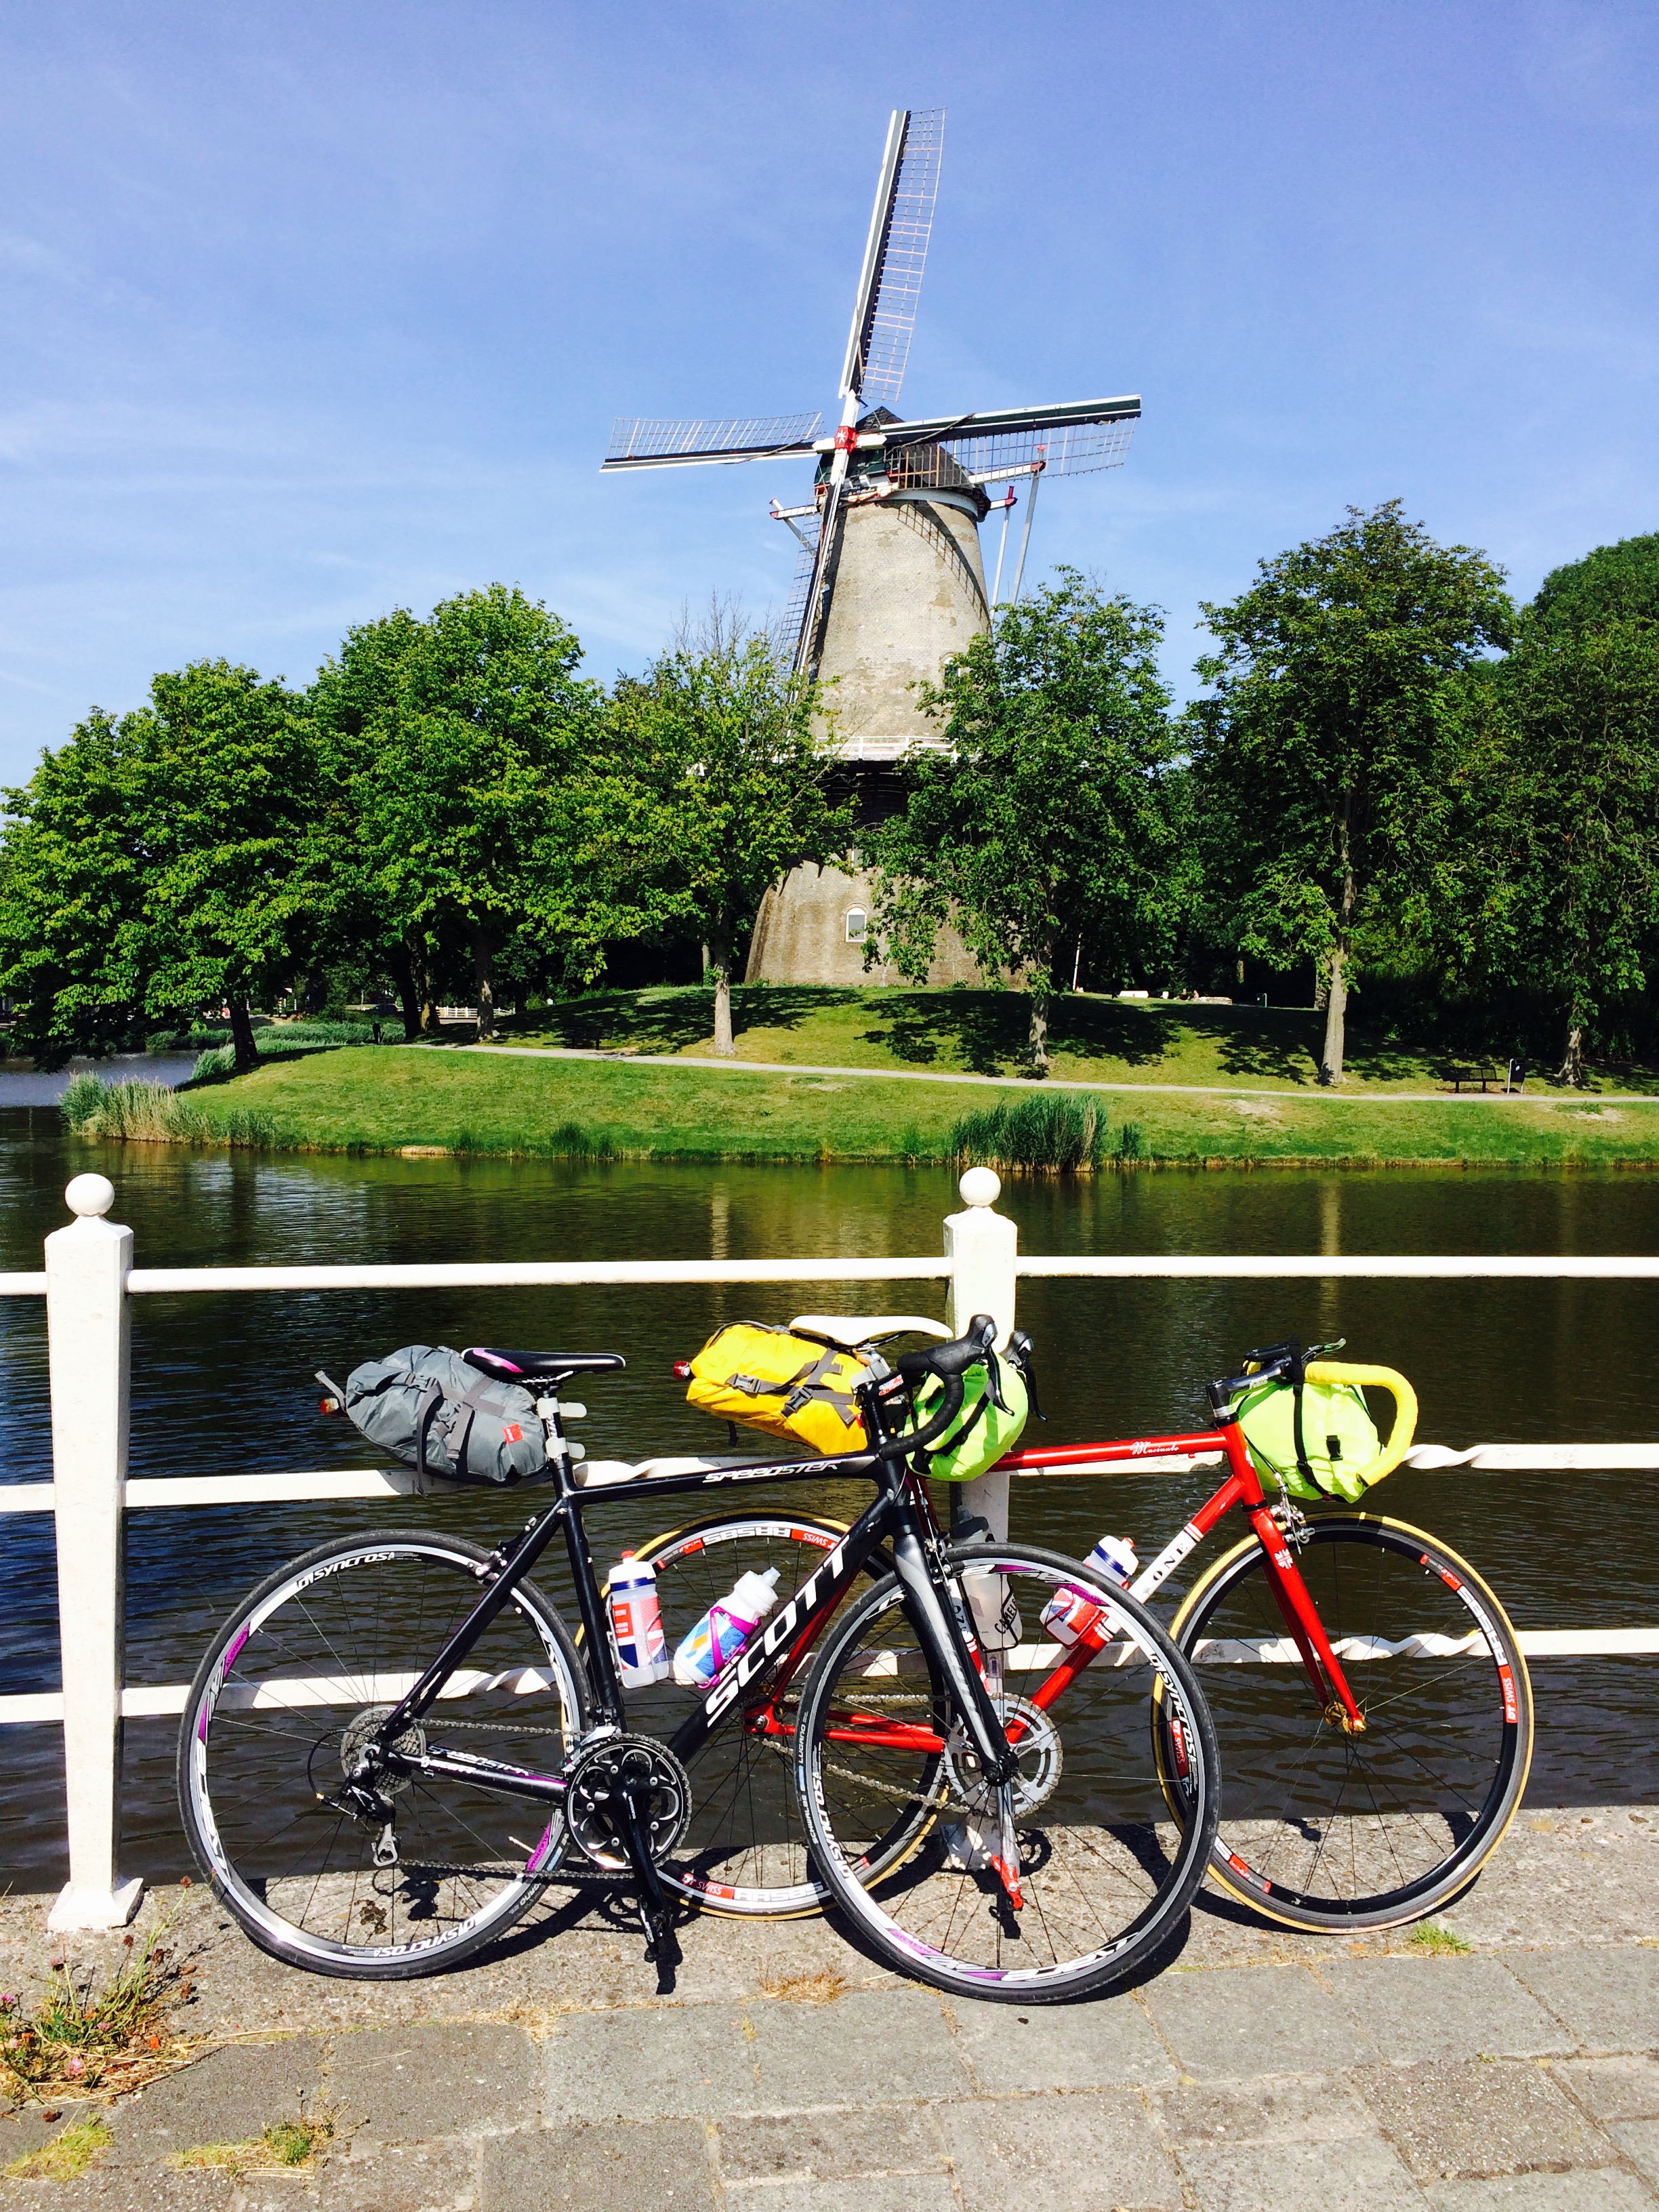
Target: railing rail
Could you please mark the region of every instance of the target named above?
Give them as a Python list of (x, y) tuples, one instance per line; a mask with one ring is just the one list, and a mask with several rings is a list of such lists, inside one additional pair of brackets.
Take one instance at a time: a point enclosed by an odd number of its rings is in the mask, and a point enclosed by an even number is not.
[[(994, 1210), (1001, 1185), (991, 1170), (970, 1169), (960, 1180), (964, 1211), (945, 1217), (942, 1256), (176, 1268), (134, 1268), (131, 1232), (106, 1220), (115, 1190), (102, 1176), (77, 1176), (65, 1194), (76, 1219), (46, 1239), (46, 1272), (0, 1274), (0, 1296), (46, 1298), (52, 1400), (53, 1480), (0, 1486), (0, 1512), (56, 1515), (63, 1689), (0, 1698), (0, 1723), (62, 1723), (64, 1737), (70, 1879), (50, 1917), (57, 1929), (118, 1926), (136, 1910), (143, 1885), (118, 1878), (120, 1722), (182, 1711), (185, 1686), (126, 1686), (124, 1676), (121, 1557), (124, 1514), (138, 1510), (407, 1496), (416, 1479), (398, 1468), (285, 1471), (218, 1477), (127, 1478), (131, 1301), (133, 1296), (611, 1285), (946, 1281), (951, 1326), (988, 1311), (1005, 1337), (1014, 1325), (1018, 1280), (1022, 1279), (1659, 1279), (1659, 1258), (1484, 1255), (1019, 1255), (1014, 1224)], [(1407, 1462), (1420, 1468), (1505, 1472), (1607, 1468), (1659, 1470), (1659, 1444), (1414, 1446)], [(1523, 1632), (1522, 1648), (1540, 1656), (1659, 1653), (1659, 1626)], [(970, 1485), (966, 1504), (1006, 1534), (1009, 1474), (1004, 1471)], [(1202, 1455), (1148, 1456), (1129, 1464), (1138, 1472), (1176, 1472), (1209, 1463)], [(1062, 1472), (1094, 1475), (1127, 1468), (1081, 1462)]]

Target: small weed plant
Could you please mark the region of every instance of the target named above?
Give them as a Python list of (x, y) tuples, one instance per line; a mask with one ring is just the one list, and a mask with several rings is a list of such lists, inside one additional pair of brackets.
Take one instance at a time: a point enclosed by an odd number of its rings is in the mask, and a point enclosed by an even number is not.
[(1446, 1956), (1467, 1954), (1473, 1948), (1469, 1942), (1451, 1930), (1436, 1923), (1425, 1922), (1415, 1927), (1407, 1940), (1410, 1947), (1431, 1955)]
[(169, 2161), (176, 2169), (204, 2168), (225, 2172), (235, 2178), (250, 2173), (313, 2169), (337, 2132), (337, 2120), (332, 2110), (323, 2109), (277, 2121), (264, 2130), (259, 2136), (236, 2142), (210, 2143), (172, 2154)]
[(41, 2179), (61, 2183), (79, 2179), (100, 2157), (112, 2140), (110, 2129), (100, 2117), (95, 2116), (71, 2124), (37, 2151), (12, 2161), (3, 2169), (7, 2177), (17, 2179)]
[(136, 2079), (168, 2063), (161, 2055), (174, 2040), (165, 2033), (164, 2016), (174, 2000), (188, 1996), (191, 1986), (163, 1943), (165, 1923), (158, 1921), (140, 1948), (130, 1935), (124, 1942), (128, 1957), (114, 1975), (106, 1980), (62, 1959), (52, 1961), (47, 1986), (31, 2008), (17, 1993), (0, 1991), (0, 2087), (17, 2100), (52, 2090), (86, 2093), (108, 2087), (136, 2086)]

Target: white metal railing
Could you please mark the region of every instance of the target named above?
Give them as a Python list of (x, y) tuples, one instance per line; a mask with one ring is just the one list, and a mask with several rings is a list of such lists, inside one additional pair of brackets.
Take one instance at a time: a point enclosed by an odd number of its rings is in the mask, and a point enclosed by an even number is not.
[[(0, 1698), (0, 1723), (58, 1723), (64, 1727), (70, 1876), (49, 1922), (57, 1929), (120, 1926), (137, 1907), (143, 1884), (118, 1879), (120, 1721), (180, 1712), (185, 1686), (125, 1685), (121, 1562), (125, 1511), (211, 1504), (371, 1498), (410, 1493), (415, 1478), (399, 1470), (331, 1470), (233, 1476), (127, 1480), (131, 1297), (146, 1295), (441, 1287), (945, 1280), (953, 1328), (981, 1311), (993, 1315), (1004, 1335), (1013, 1328), (1018, 1278), (1659, 1279), (1659, 1258), (1289, 1255), (1019, 1256), (1014, 1223), (994, 1211), (1000, 1181), (990, 1169), (970, 1169), (960, 1180), (963, 1211), (945, 1217), (941, 1257), (134, 1269), (132, 1231), (107, 1221), (114, 1187), (101, 1175), (78, 1176), (65, 1192), (75, 1220), (46, 1237), (45, 1273), (0, 1274), (0, 1297), (45, 1297), (48, 1325), (53, 1480), (0, 1486), (0, 1514), (52, 1512), (56, 1516), (62, 1690)], [(1591, 1468), (1659, 1469), (1659, 1445), (1485, 1445), (1462, 1451), (1419, 1444), (1408, 1456), (1418, 1468), (1505, 1471)], [(1538, 1656), (1659, 1652), (1659, 1627), (1525, 1632), (1522, 1648)], [(1008, 1475), (988, 1475), (969, 1487), (967, 1505), (1006, 1534)], [(1136, 1471), (1177, 1471), (1204, 1462), (1204, 1455), (1132, 1462)], [(1108, 1471), (1081, 1464), (1063, 1471), (1080, 1474)]]

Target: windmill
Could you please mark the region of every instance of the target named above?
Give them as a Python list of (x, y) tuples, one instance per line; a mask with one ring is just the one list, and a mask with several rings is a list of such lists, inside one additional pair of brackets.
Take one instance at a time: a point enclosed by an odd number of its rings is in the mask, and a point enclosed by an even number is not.
[[(891, 764), (911, 745), (940, 741), (915, 703), (917, 681), (935, 681), (945, 659), (987, 628), (1000, 591), (1016, 481), (1030, 483), (1011, 597), (1018, 598), (1040, 481), (1121, 465), (1141, 404), (1137, 396), (904, 420), (896, 414), (929, 242), (942, 154), (944, 112), (895, 111), (890, 121), (840, 380), (838, 422), (823, 435), (823, 410), (775, 417), (617, 420), (605, 470), (698, 466), (797, 457), (816, 462), (811, 500), (771, 511), (800, 541), (787, 623), (797, 672), (821, 681), (834, 708), (837, 752), (854, 781), (855, 820), (871, 820), (897, 802)], [(868, 883), (838, 870), (798, 869), (769, 899), (757, 924), (748, 969), (750, 981), (861, 981)], [(994, 585), (988, 595), (978, 537), (994, 484), (1007, 484)], [(935, 981), (967, 980), (975, 972), (966, 956), (945, 961)]]

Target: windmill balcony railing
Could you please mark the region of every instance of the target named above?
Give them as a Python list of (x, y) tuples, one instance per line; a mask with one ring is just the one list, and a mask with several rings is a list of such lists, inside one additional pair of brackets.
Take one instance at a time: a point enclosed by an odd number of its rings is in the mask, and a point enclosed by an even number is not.
[[(70, 1881), (52, 1910), (51, 1924), (59, 1929), (118, 1927), (137, 1910), (143, 1883), (118, 1873), (121, 1721), (180, 1712), (185, 1685), (130, 1687), (125, 1683), (122, 1561), (125, 1513), (194, 1506), (383, 1498), (411, 1492), (413, 1474), (359, 1469), (127, 1480), (131, 1386), (130, 1311), (133, 1297), (409, 1289), (641, 1285), (945, 1282), (951, 1324), (989, 1312), (1005, 1334), (1013, 1328), (1021, 1278), (1215, 1279), (1659, 1279), (1659, 1257), (1020, 1255), (1014, 1223), (995, 1211), (999, 1177), (981, 1167), (961, 1177), (963, 1210), (945, 1217), (941, 1254), (910, 1256), (240, 1267), (134, 1267), (132, 1231), (107, 1219), (116, 1193), (103, 1176), (78, 1176), (66, 1191), (74, 1220), (46, 1238), (44, 1272), (0, 1274), (0, 1296), (46, 1299), (52, 1425), (52, 1480), (0, 1484), (0, 1513), (56, 1515), (61, 1689), (0, 1698), (0, 1723), (63, 1727)], [(1481, 1444), (1460, 1450), (1424, 1443), (1407, 1455), (1416, 1468), (1493, 1471), (1659, 1468), (1659, 1443)], [(1659, 1626), (1523, 1632), (1522, 1647), (1536, 1656), (1659, 1654)], [(994, 1471), (970, 1486), (967, 1504), (1006, 1533), (1009, 1474)], [(1197, 1462), (1173, 1457), (1138, 1459), (1136, 1468), (1176, 1472)], [(1108, 1471), (1084, 1462), (1063, 1471), (1084, 1475)]]

